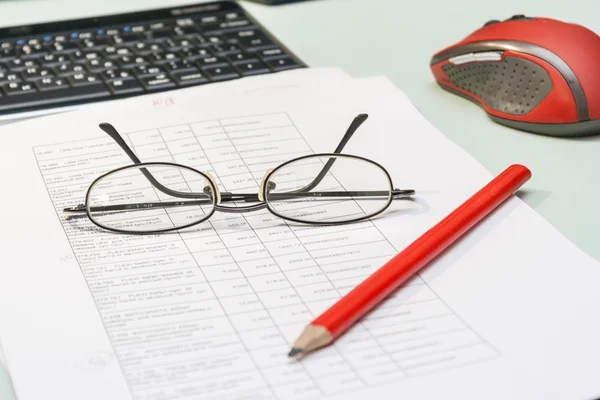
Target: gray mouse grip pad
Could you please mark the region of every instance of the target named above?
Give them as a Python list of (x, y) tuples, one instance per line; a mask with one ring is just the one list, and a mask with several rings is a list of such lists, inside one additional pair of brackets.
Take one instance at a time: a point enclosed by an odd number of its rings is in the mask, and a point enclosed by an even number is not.
[(547, 71), (536, 63), (524, 59), (508, 56), (501, 62), (480, 62), (461, 65), (447, 64), (442, 68), (454, 85), (481, 98), (485, 104), (495, 110), (512, 115), (524, 115), (534, 109), (552, 90), (552, 81)]

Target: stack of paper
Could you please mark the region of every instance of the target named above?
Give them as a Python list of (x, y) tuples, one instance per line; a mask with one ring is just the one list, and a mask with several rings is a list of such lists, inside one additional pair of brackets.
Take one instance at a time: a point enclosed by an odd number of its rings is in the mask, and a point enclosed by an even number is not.
[[(297, 362), (286, 357), (290, 345), (308, 322), (488, 182), (492, 175), (428, 123), (403, 94), (385, 78), (351, 79), (339, 70), (309, 69), (132, 99), (11, 125), (0, 131), (6, 142), (0, 151), (3, 264), (0, 269), (0, 337), (19, 400), (56, 399), (74, 400), (325, 399), (591, 399), (600, 395), (597, 361), (600, 357), (600, 324), (596, 318), (600, 304), (600, 265), (570, 243), (515, 196), (333, 345)], [(91, 180), (112, 169), (132, 163), (123, 152), (97, 125), (110, 121), (123, 135), (143, 161), (165, 161), (185, 164), (214, 174), (222, 190), (256, 192), (265, 171), (299, 155), (333, 151), (352, 118), (362, 112), (370, 116), (343, 151), (375, 160), (387, 168), (396, 187), (417, 189), (414, 203), (393, 206), (374, 220), (341, 226), (317, 227), (283, 222), (264, 211), (246, 214), (215, 214), (210, 221), (182, 233), (142, 236), (116, 234), (66, 220), (62, 208), (82, 203)]]

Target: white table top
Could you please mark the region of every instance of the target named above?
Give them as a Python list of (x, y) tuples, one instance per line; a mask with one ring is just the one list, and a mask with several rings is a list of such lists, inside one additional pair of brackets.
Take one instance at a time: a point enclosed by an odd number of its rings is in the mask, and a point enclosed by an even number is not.
[[(600, 248), (597, 244), (600, 237), (600, 137), (581, 139), (561, 139), (544, 137), (512, 130), (493, 123), (480, 108), (439, 88), (430, 73), (429, 62), (431, 55), (442, 48), (455, 43), (490, 19), (504, 19), (516, 14), (548, 17), (581, 24), (600, 33), (600, 3), (596, 0), (577, 0), (577, 6), (565, 6), (564, 2), (540, 0), (506, 0), (494, 2), (475, 0), (432, 1), (373, 0), (314, 0), (283, 6), (270, 7), (242, 1), (243, 6), (304, 61), (310, 66), (339, 66), (355, 77), (378, 75), (386, 75), (409, 96), (426, 117), (438, 128), (474, 156), (493, 173), (498, 173), (511, 163), (525, 163), (533, 172), (533, 178), (521, 198), (555, 226), (569, 239), (600, 261)], [(196, 3), (200, 0), (107, 0), (97, 1), (51, 0), (0, 0), (0, 27)], [(13, 400), (7, 376), (0, 369), (0, 399)]]

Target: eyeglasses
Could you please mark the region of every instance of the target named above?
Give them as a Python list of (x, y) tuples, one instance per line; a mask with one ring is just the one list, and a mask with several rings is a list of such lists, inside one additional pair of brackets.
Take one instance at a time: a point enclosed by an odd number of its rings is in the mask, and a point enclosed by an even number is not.
[[(99, 227), (113, 232), (133, 234), (153, 234), (185, 229), (206, 221), (217, 211), (228, 213), (241, 213), (252, 212), (266, 209), (277, 217), (288, 221), (318, 225), (338, 225), (366, 220), (384, 212), (395, 199), (408, 199), (416, 193), (410, 189), (395, 189), (390, 176), (386, 169), (376, 162), (363, 157), (341, 153), (344, 147), (361, 124), (369, 117), (365, 114), (359, 114), (352, 122), (334, 152), (308, 155), (294, 158), (266, 171), (260, 183), (258, 193), (241, 193), (221, 192), (215, 180), (209, 173), (205, 173), (188, 166), (167, 162), (142, 162), (112, 125), (105, 123), (99, 125), (125, 152), (134, 164), (115, 169), (102, 175), (93, 181), (87, 191), (84, 204), (64, 209), (70, 215), (68, 219), (87, 216), (91, 222)], [(223, 206), (227, 202), (234, 206)]]

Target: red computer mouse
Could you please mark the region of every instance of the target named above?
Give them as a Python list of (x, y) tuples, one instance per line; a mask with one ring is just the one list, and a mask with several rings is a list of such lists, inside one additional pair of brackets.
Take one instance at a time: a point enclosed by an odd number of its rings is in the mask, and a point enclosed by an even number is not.
[(431, 69), (441, 87), (480, 104), (494, 121), (507, 126), (540, 134), (569, 137), (594, 135), (600, 133), (600, 37), (585, 27), (550, 19), (517, 15), (505, 21), (490, 21), (460, 42), (435, 54), (431, 61)]

